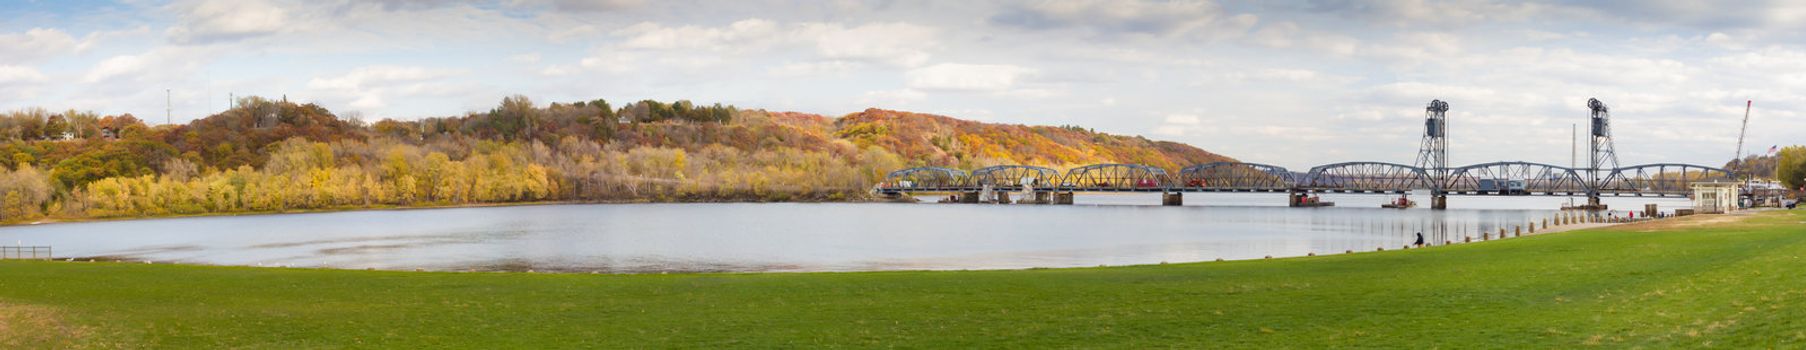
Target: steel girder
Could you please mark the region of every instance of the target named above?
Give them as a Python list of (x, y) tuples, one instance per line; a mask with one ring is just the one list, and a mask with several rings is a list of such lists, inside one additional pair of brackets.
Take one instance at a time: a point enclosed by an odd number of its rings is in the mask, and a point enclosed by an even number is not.
[(1285, 168), (1266, 164), (1231, 162), (1214, 162), (1190, 166), (1183, 169), (1174, 181), (1174, 185), (1190, 189), (1230, 190), (1282, 190), (1299, 186), (1298, 176)]
[(983, 168), (972, 171), (968, 179), (971, 186), (1016, 187), (1026, 185), (1037, 188), (1057, 186), (1063, 179), (1059, 171), (1049, 168), (1035, 166), (1017, 165), (998, 165)]
[(1597, 186), (1597, 191), (1626, 194), (1685, 195), (1691, 191), (1689, 185), (1694, 182), (1721, 181), (1735, 181), (1735, 175), (1724, 169), (1687, 164), (1667, 163), (1658, 163), (1629, 166), (1613, 169)]
[(1094, 164), (1068, 170), (1060, 187), (1081, 189), (1092, 188), (1117, 189), (1148, 188), (1170, 188), (1167, 173), (1164, 169), (1140, 164)]
[(1531, 193), (1555, 194), (1560, 193), (1573, 194), (1590, 192), (1592, 188), (1576, 169), (1546, 164), (1516, 161), (1517, 162), (1497, 162), (1477, 164), (1449, 169), (1449, 177), (1442, 182), (1441, 190), (1453, 192), (1477, 192), (1481, 190), (1480, 182), (1487, 179), (1504, 180), (1525, 180), (1525, 191)]
[(960, 170), (941, 167), (916, 167), (889, 172), (880, 187), (892, 189), (931, 188), (949, 188), (965, 186), (968, 178), (967, 173)]
[(1313, 167), (1307, 176), (1306, 187), (1323, 190), (1374, 192), (1385, 191), (1407, 191), (1415, 189), (1440, 189), (1436, 182), (1424, 169), (1408, 165), (1380, 162), (1344, 162)]

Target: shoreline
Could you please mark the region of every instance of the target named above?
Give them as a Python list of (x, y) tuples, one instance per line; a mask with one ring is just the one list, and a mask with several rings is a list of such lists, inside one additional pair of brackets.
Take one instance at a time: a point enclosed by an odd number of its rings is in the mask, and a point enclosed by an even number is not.
[(582, 201), (574, 200), (515, 202), (477, 203), (433, 205), (346, 207), (303, 209), (272, 211), (217, 212), (213, 213), (157, 215), (146, 216), (83, 218), (65, 218), (18, 222), (0, 223), (0, 228), (24, 226), (143, 220), (193, 218), (252, 216), (327, 213), (365, 211), (392, 211), (444, 209), (535, 206), (552, 205), (617, 204), (698, 204), (721, 203), (883, 203), (887, 201), (858, 199), (854, 200), (789, 201), (677, 201), (633, 200)]
[[(1416, 247), (1405, 245), (1394, 247), (1379, 246), (1372, 249), (1320, 252), (1308, 252), (1302, 255), (1269, 256), (1257, 258), (1198, 260), (1170, 262), (1166, 261), (1115, 265), (1102, 264), (1093, 266), (1042, 266), (995, 268), (902, 269), (890, 270), (791, 270), (656, 270), (614, 271), (566, 266), (523, 266), (471, 265), (451, 268), (401, 267), (390, 268), (317, 266), (216, 264), (176, 261), (162, 261), (106, 256), (65, 257), (48, 259), (53, 262), (117, 263), (240, 268), (261, 268), (346, 271), (433, 272), (440, 273), (513, 273), (579, 275), (586, 274), (625, 275), (663, 275), (667, 274), (692, 275), (749, 274), (760, 275), (872, 273), (897, 272), (1011, 271), (1105, 268), (1125, 268), (1179, 264), (1206, 264), (1216, 262), (1227, 262), (1295, 259), (1383, 252), (1390, 250), (1419, 250), (1429, 248), (1458, 246), (1567, 232), (1633, 225), (1675, 223), (1680, 217), (1621, 222), (1576, 223), (1558, 226), (1510, 237), (1482, 239), (1477, 237), (1470, 241), (1453, 241)], [(423, 208), (393, 208), (380, 210), (412, 210), (487, 207), (583, 204), (625, 204), (621, 203), (515, 203), (517, 204)], [(1758, 211), (1747, 211), (1730, 214), (1692, 216), (1706, 221), (1695, 225), (1735, 221)], [(250, 215), (275, 215), (300, 213), (281, 213), (277, 214), (245, 214)], [(777, 203), (813, 203), (809, 202), (772, 202)]]
[[(1798, 259), (1806, 250), (1806, 237), (1796, 233), (1806, 210), (1694, 216), (1604, 228), (1589, 228), (1527, 240), (1413, 252), (1320, 255), (1313, 258), (1098, 267), (1001, 270), (591, 275), (564, 273), (412, 273), (397, 271), (117, 263), (85, 264), (42, 261), (0, 261), (0, 280), (19, 282), (0, 289), (0, 314), (19, 321), (0, 328), (0, 338), (59, 333), (74, 348), (129, 344), (161, 348), (320, 347), (348, 344), (381, 348), (431, 348), (452, 344), (474, 348), (560, 347), (578, 338), (610, 340), (597, 346), (673, 347), (723, 345), (746, 347), (864, 347), (893, 343), (921, 344), (927, 347), (1046, 347), (1054, 342), (1107, 346), (1371, 348), (1481, 347), (1564, 348), (1597, 343), (1606, 347), (1688, 347), (1710, 340), (1718, 344), (1767, 344), (1793, 336), (1787, 325), (1802, 316)], [(1159, 324), (1158, 334), (1122, 330)], [(1447, 327), (1399, 327), (1433, 323)], [(1708, 321), (1730, 316), (1741, 322)]]

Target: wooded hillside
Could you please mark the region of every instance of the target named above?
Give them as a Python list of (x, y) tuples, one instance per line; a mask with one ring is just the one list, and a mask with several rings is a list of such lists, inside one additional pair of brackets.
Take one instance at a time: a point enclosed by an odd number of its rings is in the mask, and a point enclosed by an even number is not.
[(1228, 159), (1187, 145), (1097, 133), (1078, 128), (989, 124), (933, 115), (873, 109), (834, 118), (802, 113), (744, 110), (731, 106), (645, 100), (616, 107), (603, 100), (537, 105), (524, 96), (510, 96), (491, 111), (416, 120), (384, 120), (369, 124), (338, 116), (319, 106), (251, 97), (236, 101), (234, 108), (184, 125), (148, 127), (129, 115), (103, 117), (73, 111), (57, 114), (34, 109), (0, 115), (0, 162), (7, 166), (0, 178), (0, 221), (15, 222), (52, 218), (119, 217), (188, 214), (545, 201), (826, 201), (859, 199), (889, 171), (923, 164), (970, 169), (994, 164), (1028, 164), (1061, 168), (1112, 162), (1149, 164), (1175, 171), (1186, 165)]

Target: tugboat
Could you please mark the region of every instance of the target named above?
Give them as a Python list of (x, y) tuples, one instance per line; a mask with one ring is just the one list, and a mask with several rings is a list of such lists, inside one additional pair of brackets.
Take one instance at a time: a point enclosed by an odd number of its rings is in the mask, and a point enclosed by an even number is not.
[(1381, 205), (1382, 208), (1405, 209), (1415, 207), (1416, 202), (1408, 199), (1406, 195), (1401, 195), (1398, 199), (1391, 203), (1386, 203)]
[(1290, 207), (1327, 207), (1334, 206), (1335, 202), (1327, 202), (1321, 201), (1319, 197), (1302, 193), (1290, 197)]

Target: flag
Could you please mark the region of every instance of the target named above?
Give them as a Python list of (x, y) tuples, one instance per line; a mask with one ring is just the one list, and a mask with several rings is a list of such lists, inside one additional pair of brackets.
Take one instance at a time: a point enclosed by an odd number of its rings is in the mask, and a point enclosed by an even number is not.
[(1778, 145), (1773, 145), (1768, 151), (1768, 155), (1773, 155), (1778, 152)]

